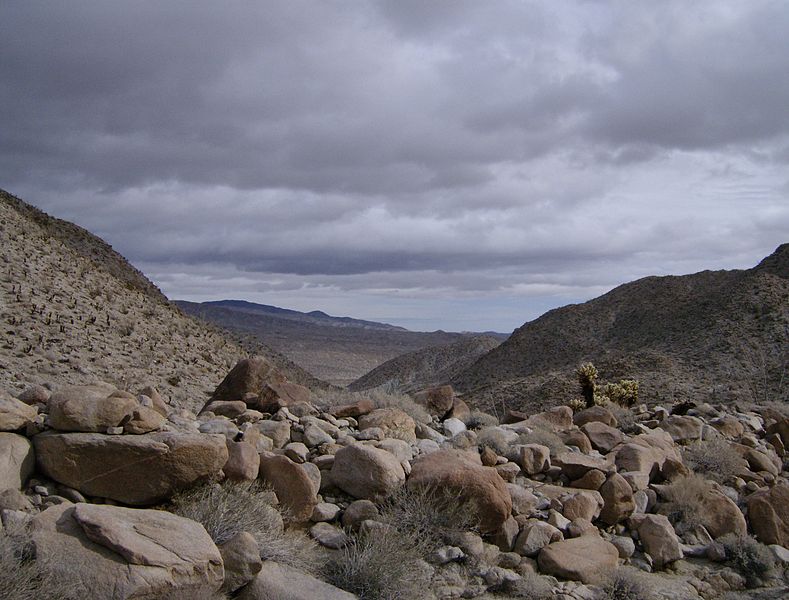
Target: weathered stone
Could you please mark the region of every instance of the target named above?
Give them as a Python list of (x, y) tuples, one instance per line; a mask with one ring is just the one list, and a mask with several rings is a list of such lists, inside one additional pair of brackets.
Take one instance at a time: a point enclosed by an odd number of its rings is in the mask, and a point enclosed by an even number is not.
[(573, 422), (577, 427), (581, 427), (589, 423), (595, 422), (602, 423), (611, 427), (617, 427), (617, 420), (611, 411), (605, 407), (596, 405), (582, 410), (573, 415)]
[(467, 430), (464, 423), (458, 419), (452, 418), (447, 418), (442, 424), (444, 430), (444, 434), (449, 438), (452, 438), (457, 435)]
[(351, 417), (356, 418), (369, 413), (374, 409), (374, 403), (368, 398), (363, 398), (354, 403), (350, 404), (334, 406), (329, 409), (330, 414), (338, 418)]
[(521, 529), (516, 539), (514, 546), (514, 551), (522, 556), (533, 557), (537, 555), (542, 548), (554, 542), (561, 541), (564, 539), (562, 532), (557, 528), (543, 521), (531, 520), (526, 523)]
[(387, 451), (359, 444), (354, 444), (340, 449), (335, 455), (335, 459), (331, 471), (331, 479), (332, 483), (347, 493), (357, 498), (379, 500), (388, 496), (404, 484), (406, 479), (404, 470), (397, 458)]
[(532, 415), (527, 420), (528, 425), (534, 427), (544, 429), (551, 431), (563, 431), (573, 427), (573, 413), (571, 408), (566, 406), (557, 406), (546, 411)]
[(659, 569), (666, 565), (682, 558), (683, 554), (679, 540), (668, 518), (663, 515), (647, 514), (642, 514), (632, 516), (629, 522), (631, 529), (636, 529), (645, 550), (653, 560), (655, 567)]
[(606, 476), (603, 472), (596, 469), (589, 470), (582, 477), (571, 482), (571, 486), (577, 488), (593, 490), (599, 490), (600, 488), (606, 480)]
[(106, 387), (102, 386), (68, 386), (52, 394), (48, 402), (49, 422), (50, 426), (60, 431), (69, 432), (102, 432), (111, 427), (123, 426), (131, 418), (134, 410), (141, 407), (135, 397), (123, 395), (108, 395)]
[(78, 504), (62, 504), (48, 509), (33, 518), (30, 527), (30, 535), (35, 548), (37, 559), (46, 562), (61, 586), (67, 590), (73, 584), (75, 597), (116, 599), (162, 597), (175, 590), (183, 590), (212, 592), (220, 589), (224, 576), (222, 557), (203, 527), (195, 522), (164, 511), (131, 509), (104, 505)]
[(482, 466), (478, 454), (454, 450), (440, 450), (417, 459), (412, 466), (412, 470), (408, 483), (409, 487), (426, 486), (458, 495), (459, 500), (475, 511), (476, 515), (480, 522), (480, 529), (484, 532), (495, 532), (511, 514), (512, 502), (505, 483), (493, 468)]
[[(587, 436), (580, 429), (574, 429), (557, 433), (566, 447), (573, 446), (577, 447), (580, 452), (587, 454), (592, 453), (592, 446)], [(561, 450), (554, 450), (553, 453), (557, 455), (567, 450), (563, 449)]]
[(603, 501), (599, 493), (589, 490), (574, 490), (574, 492), (560, 498), (562, 505), (562, 515), (571, 521), (578, 519), (582, 519), (592, 521), (597, 518), (603, 505)]
[(593, 448), (597, 450), (601, 453), (606, 454), (626, 439), (626, 436), (619, 430), (600, 422), (593, 421), (585, 424), (580, 428), (589, 439)]
[(789, 547), (789, 485), (779, 484), (770, 489), (759, 491), (749, 496), (747, 500), (749, 521), (754, 534), (760, 542), (770, 545), (775, 544), (785, 547)]
[(46, 432), (33, 437), (39, 471), (51, 478), (90, 496), (108, 498), (131, 505), (144, 505), (167, 499), (179, 490), (218, 473), (227, 461), (228, 455), (224, 437), (198, 434), (157, 433), (134, 436), (111, 436), (94, 433), (56, 433)]
[(237, 425), (232, 421), (224, 417), (220, 417), (199, 423), (199, 432), (206, 434), (222, 435), (229, 440), (235, 440), (238, 438), (240, 431)]
[(340, 507), (332, 503), (320, 502), (314, 508), (310, 520), (313, 522), (327, 522), (335, 520), (341, 511)]
[(262, 569), (255, 579), (243, 589), (237, 597), (237, 600), (331, 600), (357, 600), (356, 596), (313, 577), (287, 565), (268, 560), (264, 562)]
[(6, 395), (0, 392), (0, 432), (13, 432), (22, 429), (35, 420), (38, 412), (36, 407), (27, 404), (17, 399)]
[(51, 392), (46, 387), (39, 385), (30, 385), (16, 398), (19, 400), (30, 405), (41, 404), (45, 406), (51, 395)]
[(696, 417), (684, 415), (671, 415), (665, 419), (660, 423), (659, 427), (670, 434), (672, 438), (675, 442), (688, 442), (701, 440), (703, 421)]
[(230, 440), (226, 440), (226, 445), (228, 452), (228, 459), (223, 468), (223, 472), (228, 479), (242, 481), (254, 481), (259, 476), (260, 456), (254, 446), (245, 442), (235, 442)]
[(245, 402), (238, 400), (233, 401), (228, 400), (224, 401), (217, 401), (211, 402), (204, 407), (203, 412), (211, 412), (218, 416), (224, 416), (233, 419), (244, 413), (248, 408)]
[(35, 466), (35, 456), (32, 444), (26, 437), (12, 433), (0, 432), (0, 490), (11, 489), (20, 490), (32, 473)]
[(30, 511), (33, 507), (29, 497), (22, 493), (18, 489), (11, 488), (0, 491), (0, 510), (26, 511)]
[(325, 444), (330, 444), (334, 442), (333, 438), (327, 432), (313, 424), (307, 424), (304, 428), (302, 435), (303, 442), (307, 447), (312, 448)]
[(297, 463), (302, 464), (306, 462), (309, 456), (309, 450), (306, 445), (300, 442), (292, 442), (285, 445), (284, 450), (285, 455), (293, 461)]
[(541, 550), (538, 557), (538, 564), (541, 572), (561, 578), (590, 583), (600, 574), (617, 567), (619, 554), (617, 548), (610, 543), (597, 536), (588, 535), (549, 544)]
[(303, 522), (309, 520), (317, 500), (318, 489), (303, 466), (295, 463), (285, 456), (265, 453), (260, 456), (259, 477), (271, 485), (275, 492), (281, 504), (287, 510), (287, 518), (296, 522)]
[(471, 409), (465, 401), (459, 398), (454, 398), (452, 407), (447, 416), (447, 418), (457, 418), (465, 423), (468, 422), (471, 417)]
[(342, 516), (342, 525), (345, 527), (354, 531), (358, 529), (362, 522), (370, 519), (374, 519), (379, 516), (379, 512), (375, 504), (371, 500), (361, 499), (353, 502), (347, 507)]
[(517, 477), (521, 472), (521, 468), (514, 462), (509, 462), (501, 464), (497, 464), (494, 468), (501, 478), (506, 482), (514, 482)]
[(480, 458), (483, 465), (490, 467), (495, 466), (497, 463), (498, 457), (495, 451), (490, 448), (489, 446), (485, 446), (482, 450), (480, 454)]
[(519, 485), (511, 483), (506, 484), (507, 489), (510, 494), (512, 503), (512, 513), (515, 515), (531, 515), (537, 510), (537, 506), (539, 502), (538, 498), (529, 490)]
[(260, 555), (260, 551), (257, 541), (250, 533), (242, 531), (226, 542), (218, 546), (219, 551), (223, 560), (225, 577), (221, 590), (227, 593), (233, 593), (254, 579), (261, 569), (263, 565)]
[(349, 538), (340, 528), (325, 522), (319, 522), (310, 527), (310, 536), (322, 546), (333, 549), (340, 549), (347, 545)]
[(491, 543), (495, 545), (503, 552), (511, 552), (513, 549), (520, 529), (517, 521), (511, 515), (502, 525), (499, 530), (495, 532), (490, 538)]
[(396, 408), (380, 408), (360, 417), (359, 422), (359, 429), (363, 431), (370, 428), (379, 428), (383, 430), (386, 436), (404, 440), (412, 443), (416, 443), (416, 437), (415, 430), (416, 426), (414, 420), (407, 414), (401, 410)]
[(152, 386), (147, 386), (141, 390), (140, 394), (146, 396), (152, 400), (152, 408), (167, 418), (171, 411), (171, 407), (165, 402), (156, 388)]
[(603, 498), (604, 505), (599, 517), (600, 520), (607, 525), (614, 525), (630, 516), (635, 511), (635, 504), (633, 496), (633, 492), (628, 482), (620, 474), (612, 473), (600, 488), (600, 493)]
[(413, 395), (415, 401), (426, 408), (431, 415), (443, 418), (452, 409), (455, 396), (453, 388), (449, 385), (425, 389)]
[(282, 448), (290, 442), (291, 428), (291, 424), (287, 421), (262, 420), (254, 424), (254, 427), (263, 435), (271, 439), (275, 448)]
[(152, 432), (161, 429), (167, 421), (165, 417), (151, 407), (139, 406), (132, 411), (131, 419), (123, 425), (123, 429), (124, 433), (138, 435)]
[(550, 456), (550, 449), (545, 446), (537, 444), (518, 445), (513, 449), (514, 455), (514, 460), (527, 475), (533, 475), (547, 471), (551, 467)]
[(578, 479), (585, 475), (588, 471), (595, 469), (604, 472), (608, 472), (612, 470), (612, 462), (604, 458), (600, 458), (575, 452), (565, 452), (556, 457), (555, 464), (561, 468), (562, 472), (571, 480)]

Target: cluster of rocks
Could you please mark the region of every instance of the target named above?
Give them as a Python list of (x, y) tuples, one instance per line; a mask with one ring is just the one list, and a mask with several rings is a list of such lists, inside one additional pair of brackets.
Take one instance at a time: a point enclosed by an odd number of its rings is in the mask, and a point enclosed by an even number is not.
[[(447, 386), (423, 391), (413, 397), (433, 418), (423, 423), (397, 407), (376, 408), (369, 399), (317, 409), (307, 389), (285, 380), (262, 358), (240, 360), (198, 415), (172, 408), (149, 386), (135, 395), (100, 384), (51, 390), (36, 385), (15, 398), (0, 397), (0, 516), (6, 529), (26, 527), (39, 557), (48, 558), (64, 573), (77, 572), (99, 598), (153, 597), (169, 590), (221, 590), (245, 598), (350, 598), (354, 596), (285, 565), (262, 560), (254, 538), (243, 533), (217, 547), (199, 523), (150, 507), (169, 500), (178, 491), (210, 478), (267, 482), (273, 488), (291, 527), (304, 529), (329, 553), (345, 547), (356, 531), (379, 527), (379, 504), (402, 487), (438, 489), (450, 493), (472, 515), (477, 527), (439, 549), (431, 559), (432, 587), (423, 597), (480, 597), (537, 574), (551, 577), (555, 598), (593, 598), (600, 578), (623, 564), (651, 573), (677, 597), (713, 597), (721, 591), (745, 588), (744, 577), (726, 566), (718, 537), (753, 532), (785, 566), (789, 541), (789, 486), (784, 460), (789, 437), (789, 420), (779, 415), (720, 410), (704, 404), (679, 415), (659, 407), (634, 409), (635, 423), (624, 433), (611, 409), (597, 406), (576, 413), (564, 406), (534, 415), (510, 413), (504, 423), (473, 431), (470, 408)], [(742, 466), (731, 486), (712, 485), (700, 499), (699, 522), (682, 528), (667, 515), (672, 485), (688, 475), (681, 446), (712, 438), (723, 439), (742, 456)], [(520, 441), (535, 431), (547, 432), (563, 442), (558, 447)]]

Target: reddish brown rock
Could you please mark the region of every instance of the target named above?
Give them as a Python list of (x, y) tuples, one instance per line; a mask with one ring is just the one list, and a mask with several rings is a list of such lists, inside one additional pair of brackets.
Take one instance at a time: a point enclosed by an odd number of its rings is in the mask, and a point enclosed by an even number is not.
[(615, 546), (599, 537), (592, 534), (549, 544), (540, 551), (538, 558), (540, 572), (561, 578), (590, 583), (596, 578), (617, 566), (619, 554)]
[(255, 447), (251, 444), (246, 442), (235, 442), (231, 440), (226, 440), (226, 444), (228, 451), (228, 459), (223, 468), (226, 477), (231, 480), (246, 481), (253, 481), (259, 477), (260, 457)]
[(455, 394), (451, 385), (443, 385), (445, 386), (433, 387), (417, 392), (413, 397), (415, 401), (426, 408), (431, 415), (442, 418), (452, 409), (455, 398)]
[(629, 517), (635, 509), (635, 504), (632, 490), (628, 482), (620, 474), (612, 473), (600, 488), (600, 493), (603, 498), (604, 505), (599, 517), (600, 520), (607, 525), (613, 525)]
[(356, 418), (369, 413), (374, 409), (374, 403), (368, 398), (363, 398), (352, 404), (339, 405), (331, 407), (328, 412), (337, 418), (351, 417)]
[(757, 492), (748, 497), (747, 501), (750, 526), (758, 540), (764, 544), (777, 544), (786, 548), (789, 547), (789, 485), (781, 484), (770, 489)]
[(617, 426), (617, 420), (611, 411), (605, 407), (596, 405), (580, 411), (574, 414), (573, 418), (573, 422), (578, 428), (588, 423), (597, 422), (613, 427)]
[(480, 523), (480, 529), (484, 532), (496, 532), (512, 513), (512, 501), (505, 483), (493, 468), (481, 466), (478, 454), (454, 450), (439, 450), (419, 458), (414, 462), (408, 483), (408, 487), (426, 486), (456, 494), (470, 509), (475, 510)]
[(295, 463), (285, 456), (268, 453), (264, 453), (260, 456), (259, 477), (272, 486), (280, 502), (287, 512), (287, 519), (297, 522), (305, 522), (309, 520), (317, 501), (317, 490), (307, 471), (300, 465)]
[(395, 408), (381, 408), (359, 418), (359, 429), (364, 430), (370, 428), (377, 427), (382, 429), (387, 437), (391, 437), (404, 440), (411, 443), (416, 443), (416, 435), (415, 433), (416, 425), (413, 419), (402, 410)]

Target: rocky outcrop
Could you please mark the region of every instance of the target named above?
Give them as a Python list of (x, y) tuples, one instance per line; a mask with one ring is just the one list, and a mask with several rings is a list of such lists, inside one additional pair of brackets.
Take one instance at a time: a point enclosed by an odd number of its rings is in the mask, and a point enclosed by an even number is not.
[(32, 445), (25, 437), (12, 433), (0, 432), (0, 492), (7, 489), (20, 490), (32, 473), (35, 466), (35, 457)]
[(48, 402), (49, 423), (52, 428), (64, 432), (99, 432), (104, 433), (110, 428), (121, 426), (132, 419), (133, 412), (140, 407), (136, 397), (127, 393), (115, 391), (108, 394), (106, 387), (93, 385), (94, 386), (68, 386), (52, 394)]
[(224, 437), (200, 434), (156, 433), (137, 436), (121, 436), (92, 433), (62, 433), (46, 432), (33, 437), (38, 468), (47, 476), (86, 495), (111, 499), (131, 505), (147, 505), (169, 498), (177, 491), (218, 473), (227, 461), (228, 455)]
[(354, 444), (338, 450), (335, 455), (330, 477), (333, 484), (355, 498), (373, 500), (382, 500), (390, 495), (405, 483), (406, 476), (399, 460), (391, 452), (359, 444)]

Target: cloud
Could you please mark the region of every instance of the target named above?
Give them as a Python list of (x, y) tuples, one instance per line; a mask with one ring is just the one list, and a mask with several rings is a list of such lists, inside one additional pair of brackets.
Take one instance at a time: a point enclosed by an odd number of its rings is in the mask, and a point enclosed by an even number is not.
[(457, 322), (469, 314), (481, 327), (511, 329), (550, 305), (585, 299), (626, 280), (643, 275), (750, 266), (784, 240), (787, 218), (785, 165), (789, 140), (789, 15), (781, 2), (597, 2), (471, 1), (229, 1), (135, 2), (77, 0), (67, 5), (11, 0), (0, 5), (0, 79), (0, 187), (103, 236), (174, 295), (205, 298), (239, 294), (273, 294), (284, 303), (323, 302), (310, 308), (353, 306), (363, 318), (377, 313), (383, 297), (391, 317), (400, 305), (413, 322)]

